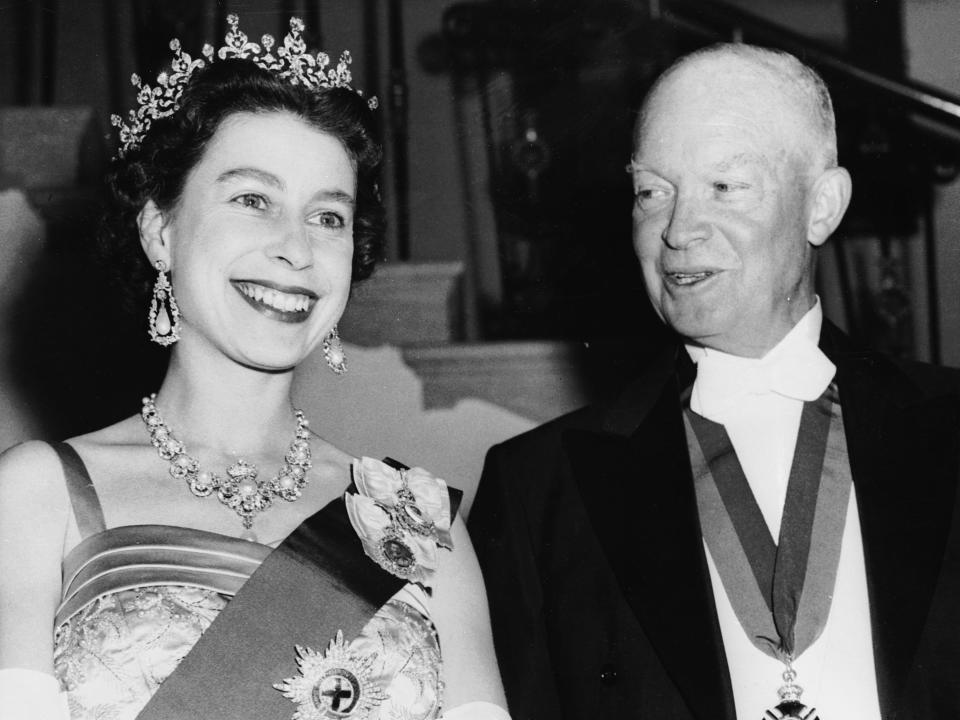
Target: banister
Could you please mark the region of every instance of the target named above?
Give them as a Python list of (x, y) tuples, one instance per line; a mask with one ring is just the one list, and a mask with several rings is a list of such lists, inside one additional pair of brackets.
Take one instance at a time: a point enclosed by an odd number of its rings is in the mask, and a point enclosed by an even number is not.
[(888, 77), (853, 63), (836, 50), (721, 0), (656, 0), (656, 13), (665, 21), (718, 39), (735, 35), (753, 42), (766, 42), (796, 55), (833, 79), (848, 80), (874, 91), (880, 96), (952, 130), (960, 132), (960, 98), (926, 84), (910, 79)]

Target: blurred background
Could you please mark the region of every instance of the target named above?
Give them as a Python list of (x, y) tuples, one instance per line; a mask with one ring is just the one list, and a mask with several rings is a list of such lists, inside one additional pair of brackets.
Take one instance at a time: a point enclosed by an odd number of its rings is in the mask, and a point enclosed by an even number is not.
[[(0, 447), (31, 434), (64, 437), (128, 415), (161, 378), (165, 355), (145, 341), (145, 310), (132, 317), (120, 310), (92, 254), (105, 164), (115, 151), (108, 116), (134, 107), (129, 75), (136, 70), (149, 83), (169, 61), (173, 36), (195, 57), (205, 41), (221, 46), (228, 12), (237, 12), (250, 39), (285, 34), (291, 15), (305, 19), (308, 43), (336, 57), (344, 47), (353, 51), (354, 85), (380, 97), (379, 130), (386, 152), (382, 183), (390, 221), (385, 262), (371, 281), (358, 286), (340, 329), (359, 355), (387, 363), (348, 386), (378, 404), (393, 391), (389, 373), (412, 373), (420, 411), (456, 407), (468, 397), (512, 413), (481, 440), (495, 439), (599, 396), (620, 382), (659, 343), (661, 331), (644, 295), (630, 241), (631, 187), (626, 171), (635, 111), (652, 80), (680, 54), (719, 40), (740, 40), (789, 50), (823, 72), (837, 105), (841, 161), (854, 175), (854, 202), (840, 230), (820, 255), (819, 289), (828, 317), (858, 337), (896, 356), (960, 365), (960, 184), (956, 180), (960, 147), (960, 3), (948, 0), (348, 0), (11, 0), (0, 5), (0, 402)], [(302, 384), (319, 398), (329, 379), (319, 370)], [(386, 432), (356, 420), (343, 423), (354, 433)], [(363, 348), (391, 348), (387, 356)]]

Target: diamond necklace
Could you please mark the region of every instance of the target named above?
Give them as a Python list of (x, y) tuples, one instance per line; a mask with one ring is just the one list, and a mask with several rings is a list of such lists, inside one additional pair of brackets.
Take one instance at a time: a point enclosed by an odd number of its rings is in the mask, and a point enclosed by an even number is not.
[(297, 425), (294, 437), (286, 453), (283, 465), (277, 474), (269, 480), (257, 480), (258, 468), (241, 459), (226, 469), (226, 477), (199, 469), (199, 461), (187, 454), (183, 443), (175, 437), (156, 409), (155, 393), (143, 399), (141, 416), (150, 434), (151, 442), (161, 458), (169, 462), (169, 472), (172, 477), (185, 480), (191, 492), (198, 497), (206, 497), (216, 491), (219, 501), (239, 515), (245, 529), (242, 538), (256, 542), (257, 538), (252, 528), (255, 516), (271, 507), (276, 496), (292, 503), (300, 498), (307, 481), (306, 472), (311, 466), (308, 423), (301, 410), (294, 410)]

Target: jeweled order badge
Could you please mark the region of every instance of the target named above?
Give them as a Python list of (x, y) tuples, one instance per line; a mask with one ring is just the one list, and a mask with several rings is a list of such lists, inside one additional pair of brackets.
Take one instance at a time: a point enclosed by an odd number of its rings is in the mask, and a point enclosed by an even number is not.
[(803, 691), (802, 687), (796, 684), (796, 671), (788, 666), (783, 675), (784, 685), (779, 688), (778, 692), (781, 702), (774, 708), (766, 711), (762, 720), (821, 720), (815, 708), (809, 708), (799, 701)]
[(335, 720), (343, 718), (364, 719), (388, 697), (384, 691), (373, 679), (373, 668), (377, 655), (362, 655), (354, 652), (344, 640), (342, 631), (338, 631), (325, 652), (318, 652), (311, 649), (297, 646), (297, 662), (299, 674), (273, 685), (298, 706), (292, 720)]

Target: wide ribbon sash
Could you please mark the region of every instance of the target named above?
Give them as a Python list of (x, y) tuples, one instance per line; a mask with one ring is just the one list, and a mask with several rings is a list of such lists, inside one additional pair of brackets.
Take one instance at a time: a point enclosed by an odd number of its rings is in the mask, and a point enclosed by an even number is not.
[[(340, 497), (309, 518), (266, 558), (158, 690), (136, 718), (143, 720), (236, 720), (241, 717), (262, 720), (289, 720), (297, 708), (272, 685), (297, 674), (295, 646), (299, 645), (323, 652), (340, 630), (348, 641), (358, 636), (376, 611), (404, 586), (405, 581), (389, 573), (366, 557)], [(459, 491), (451, 490), (452, 513), (456, 512)]]
[(818, 401), (805, 403), (788, 484), (778, 543), (774, 542), (724, 427), (686, 409), (685, 424), (703, 535), (735, 614), (754, 645), (765, 653), (786, 662), (798, 656), (820, 636), (829, 615), (852, 482), (840, 408), (832, 385)]

